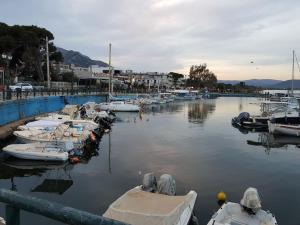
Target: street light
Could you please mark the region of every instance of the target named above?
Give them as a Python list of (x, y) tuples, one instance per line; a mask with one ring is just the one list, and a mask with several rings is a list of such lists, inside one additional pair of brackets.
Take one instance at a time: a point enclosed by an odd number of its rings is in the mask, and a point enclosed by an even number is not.
[(47, 35), (45, 38), (42, 38), (40, 39), (45, 41), (45, 48), (43, 47), (40, 48), (40, 52), (42, 52), (46, 51), (46, 63), (47, 79), (47, 86), (49, 90), (51, 85), (50, 80), (50, 75), (49, 60), (49, 40)]
[(1, 58), (5, 60), (4, 74), (3, 72), (2, 77), (2, 83), (4, 86), (5, 82), (5, 77), (6, 67), (9, 67), (9, 62), (12, 58), (12, 56), (5, 53), (2, 53)]

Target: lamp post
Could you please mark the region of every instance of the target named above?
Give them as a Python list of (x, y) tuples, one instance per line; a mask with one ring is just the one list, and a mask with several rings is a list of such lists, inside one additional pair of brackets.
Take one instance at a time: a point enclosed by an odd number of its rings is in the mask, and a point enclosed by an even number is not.
[(4, 69), (4, 73), (2, 75), (2, 84), (5, 85), (5, 80), (6, 68), (10, 69), (9, 68), (9, 63), (12, 58), (12, 56), (5, 53), (2, 53), (1, 57), (5, 62)]
[(47, 35), (45, 38), (43, 38), (39, 39), (45, 41), (45, 46), (41, 46), (40, 48), (40, 52), (46, 55), (46, 65), (47, 81), (47, 87), (49, 90), (51, 85), (50, 80), (50, 75), (49, 54), (49, 40)]
[(47, 70), (47, 86), (49, 90), (50, 88), (50, 77), (49, 62), (49, 45), (48, 47), (49, 43), (48, 36), (46, 36), (46, 54)]

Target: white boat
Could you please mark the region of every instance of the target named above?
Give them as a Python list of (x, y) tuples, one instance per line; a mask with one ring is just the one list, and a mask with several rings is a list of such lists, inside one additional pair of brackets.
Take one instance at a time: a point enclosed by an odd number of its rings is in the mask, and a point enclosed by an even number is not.
[(114, 102), (104, 103), (100, 103), (99, 105), (102, 110), (108, 110), (118, 112), (139, 112), (140, 110), (140, 106), (133, 104), (129, 104), (122, 101), (116, 101)]
[(39, 120), (54, 120), (83, 121), (92, 121), (96, 117), (105, 118), (109, 118), (113, 119), (113, 115), (112, 115), (105, 111), (101, 111), (99, 105), (94, 102), (88, 102), (79, 107), (76, 105), (66, 105), (62, 110), (60, 113), (50, 113), (45, 116), (39, 116), (34, 119)]
[(17, 137), (20, 142), (26, 144), (26, 143), (43, 142), (55, 144), (59, 143), (62, 144), (68, 141), (72, 142), (74, 145), (74, 147), (80, 148), (84, 146), (87, 139), (90, 137), (91, 131), (86, 129), (71, 127), (66, 124), (62, 124), (58, 126), (52, 131), (43, 130), (35, 129), (31, 129), (18, 131), (14, 131), (13, 134)]
[(62, 115), (55, 113), (51, 113), (46, 116), (42, 116), (34, 118), (38, 121), (31, 122), (26, 124), (27, 125), (20, 126), (21, 129), (24, 129), (32, 127), (39, 127), (41, 128), (58, 127), (54, 125), (56, 124), (59, 125), (65, 123), (72, 123), (72, 126), (82, 126), (85, 128), (83, 129), (91, 130), (91, 131), (96, 129), (100, 126), (97, 123), (91, 120), (73, 119), (69, 118), (71, 117), (67, 115)]
[(177, 100), (194, 100), (197, 98), (193, 95), (191, 95), (189, 90), (174, 90), (171, 92), (175, 95), (174, 99)]
[(220, 209), (214, 214), (210, 220), (207, 225), (278, 225), (274, 215), (267, 211), (261, 210), (261, 203), (256, 188), (248, 188), (245, 192), (240, 204), (231, 202), (224, 203)]
[(182, 196), (166, 195), (167, 194), (154, 193), (144, 190), (144, 185), (142, 186), (138, 186), (128, 191), (111, 204), (103, 216), (109, 218), (124, 222), (130, 224), (135, 225), (139, 225), (141, 224), (146, 225), (150, 224), (161, 225), (187, 225), (189, 222), (192, 215), (193, 210), (197, 195), (196, 191), (191, 191), (187, 194)]
[(293, 125), (285, 124), (273, 123), (270, 121), (268, 121), (268, 125), (269, 133), (276, 134), (286, 135), (293, 136), (300, 136), (300, 125)]
[[(94, 102), (88, 102), (84, 104), (83, 105), (79, 110), (81, 115), (82, 116), (87, 117), (89, 119), (94, 119), (95, 117), (106, 118), (114, 119), (115, 117), (110, 113), (104, 110), (101, 110), (100, 105)], [(83, 115), (83, 111), (81, 110), (85, 110), (85, 115)]]
[(47, 129), (52, 130), (50, 129), (54, 129), (61, 124), (65, 122), (66, 121), (60, 120), (39, 120), (31, 122), (30, 122), (24, 125), (18, 126), (18, 130), (22, 130), (37, 129), (42, 130)]
[(5, 147), (2, 150), (6, 153), (17, 158), (24, 159), (33, 160), (54, 161), (66, 161), (68, 158), (68, 154), (65, 150), (65, 149), (59, 146), (50, 145), (43, 143), (35, 142), (37, 143), (23, 144), (12, 144)]

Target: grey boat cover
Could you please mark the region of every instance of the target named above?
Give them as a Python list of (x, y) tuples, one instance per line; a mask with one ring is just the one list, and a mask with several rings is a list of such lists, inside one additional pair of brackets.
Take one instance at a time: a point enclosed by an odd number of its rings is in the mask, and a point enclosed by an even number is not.
[(130, 190), (123, 195), (110, 205), (110, 206), (103, 216), (109, 218), (124, 222), (129, 224), (136, 225), (171, 225), (184, 224), (186, 225), (192, 212), (196, 199), (197, 195), (195, 191), (190, 191), (187, 195), (181, 196), (172, 196), (144, 191), (139, 186)]
[(75, 117), (78, 111), (78, 106), (76, 105), (67, 105), (62, 109), (62, 113), (63, 113), (72, 117), (73, 118)]
[(176, 193), (176, 184), (175, 180), (171, 175), (167, 174), (162, 174), (158, 182), (158, 193), (167, 195), (174, 196)]

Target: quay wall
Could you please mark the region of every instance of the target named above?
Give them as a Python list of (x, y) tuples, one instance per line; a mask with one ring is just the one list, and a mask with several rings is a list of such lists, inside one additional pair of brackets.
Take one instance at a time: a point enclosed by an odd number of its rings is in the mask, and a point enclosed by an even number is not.
[(19, 120), (29, 117), (35, 116), (40, 114), (52, 112), (60, 110), (67, 104), (82, 104), (89, 101), (97, 102), (98, 103), (106, 101), (106, 95), (75, 95), (71, 96), (57, 96), (39, 97), (26, 99), (22, 99), (10, 101), (0, 102), (0, 126)]

